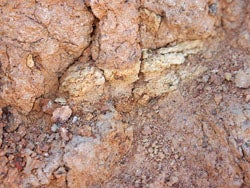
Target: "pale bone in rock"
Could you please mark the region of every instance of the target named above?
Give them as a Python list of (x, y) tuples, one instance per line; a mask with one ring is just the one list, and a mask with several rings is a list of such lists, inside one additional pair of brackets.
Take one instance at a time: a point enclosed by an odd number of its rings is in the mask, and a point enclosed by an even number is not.
[(145, 50), (143, 52), (143, 58), (141, 68), (141, 72), (143, 73), (144, 79), (146, 83), (134, 89), (134, 95), (137, 97), (141, 96), (145, 94), (151, 97), (155, 97), (172, 91), (178, 88), (178, 85), (181, 80), (185, 80), (196, 77), (203, 73), (207, 68), (197, 65), (192, 67), (188, 66), (175, 70), (170, 68), (174, 65), (177, 66), (185, 63), (185, 57), (191, 54), (195, 54), (202, 50), (203, 42), (199, 40), (195, 40), (193, 41), (187, 41), (176, 45), (171, 47), (161, 48), (155, 51)]
[(62, 79), (61, 80), (61, 85), (59, 91), (62, 93), (66, 93), (69, 95), (70, 99), (79, 102), (83, 101), (94, 102), (98, 101), (102, 97), (104, 90), (105, 79), (102, 72), (99, 69), (88, 64), (77, 64), (72, 66), (71, 66), (64, 75)]

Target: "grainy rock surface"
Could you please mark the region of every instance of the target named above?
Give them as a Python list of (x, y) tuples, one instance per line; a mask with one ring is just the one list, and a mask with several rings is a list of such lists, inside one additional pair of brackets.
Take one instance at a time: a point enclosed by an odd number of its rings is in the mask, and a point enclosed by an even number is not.
[(25, 113), (31, 112), (35, 99), (45, 94), (51, 94), (56, 92), (58, 85), (58, 78), (74, 60), (80, 56), (91, 41), (90, 35), (93, 30), (92, 25), (94, 17), (83, 2), (79, 0), (69, 1), (23, 1), (16, 0), (12, 1), (1, 1), (0, 33), (1, 33), (0, 47), (1, 77), (0, 107), (11, 105)]
[(71, 99), (78, 102), (85, 101), (93, 102), (97, 101), (102, 98), (103, 92), (104, 94), (104, 89), (105, 79), (102, 71), (99, 70), (99, 69), (88, 64), (75, 64), (70, 67), (65, 74), (61, 80), (60, 92), (63, 93), (67, 93)]
[(0, 188), (39, 187), (43, 188), (114, 187), (191, 187), (250, 188), (250, 68), (249, 40), (250, 22), (250, 4), (248, 0), (198, 0), (194, 1), (174, 0), (85, 0), (54, 0), (15, 0), (11, 1), (0, 0)]

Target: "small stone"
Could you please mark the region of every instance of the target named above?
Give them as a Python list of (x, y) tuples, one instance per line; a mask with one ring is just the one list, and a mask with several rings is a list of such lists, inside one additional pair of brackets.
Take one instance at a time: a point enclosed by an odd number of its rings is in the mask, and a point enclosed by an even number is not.
[(53, 124), (51, 127), (51, 131), (54, 132), (56, 132), (57, 131), (59, 127), (58, 128), (57, 124)]
[(68, 141), (70, 139), (69, 136), (68, 131), (65, 127), (61, 127), (60, 130), (60, 134), (63, 140)]
[(217, 5), (218, 4), (214, 3), (210, 5), (209, 6), (209, 13), (214, 16), (216, 15), (217, 11)]
[(171, 182), (174, 184), (178, 182), (179, 181), (178, 177), (174, 177), (176, 176), (172, 177), (171, 178)]
[(152, 132), (151, 128), (148, 126), (147, 126), (143, 129), (142, 134), (145, 135), (150, 135)]
[(69, 106), (64, 106), (59, 108), (58, 109), (57, 107), (53, 113), (53, 115), (51, 119), (53, 122), (57, 122), (64, 123), (69, 119), (72, 113), (72, 111)]
[(74, 116), (72, 120), (72, 123), (76, 123), (78, 121), (78, 117), (76, 116)]
[(247, 102), (249, 102), (250, 100), (250, 94), (248, 95), (246, 95), (245, 100)]
[(92, 113), (88, 113), (86, 116), (86, 120), (89, 121), (94, 117)]
[(165, 154), (163, 152), (159, 152), (158, 155), (161, 160), (165, 158)]
[(222, 95), (220, 94), (215, 94), (214, 99), (215, 103), (218, 105), (219, 105), (222, 99)]
[(236, 75), (235, 79), (235, 83), (237, 87), (242, 88), (246, 88), (250, 87), (250, 69), (246, 71), (244, 71), (240, 70)]
[(86, 126), (83, 126), (79, 128), (78, 129), (77, 131), (80, 136), (86, 137), (90, 137), (92, 134), (92, 128), (90, 126), (84, 125)]
[(231, 81), (232, 75), (232, 74), (227, 72), (227, 73), (224, 74), (225, 78), (225, 80), (230, 81)]
[(208, 50), (204, 52), (203, 57), (207, 59), (211, 59), (213, 57), (213, 53), (210, 51)]
[(26, 65), (30, 68), (34, 67), (35, 63), (34, 64), (33, 58), (31, 54), (30, 53), (27, 57), (26, 61)]
[(41, 103), (42, 109), (42, 110), (44, 113), (52, 115), (53, 111), (60, 106), (56, 104), (51, 100), (49, 99), (42, 99), (40, 105)]
[(61, 105), (66, 105), (67, 102), (65, 98), (60, 97), (58, 98), (57, 98), (54, 100), (55, 102), (60, 104)]

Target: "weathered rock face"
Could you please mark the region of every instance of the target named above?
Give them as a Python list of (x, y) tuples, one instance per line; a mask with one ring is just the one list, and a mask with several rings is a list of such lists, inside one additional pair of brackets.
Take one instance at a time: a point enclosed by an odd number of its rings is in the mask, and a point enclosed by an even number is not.
[(162, 47), (174, 41), (178, 40), (178, 41), (199, 39), (203, 39), (215, 34), (215, 29), (218, 21), (218, 17), (220, 17), (220, 11), (221, 5), (216, 1), (201, 0), (199, 1), (187, 1), (183, 0), (179, 1), (173, 0), (162, 1), (154, 0), (144, 0), (140, 2), (142, 8), (140, 11), (142, 21), (140, 29), (141, 35), (141, 43), (143, 48), (157, 48)]
[[(176, 0), (85, 0), (26, 0), (0, 0), (0, 187), (98, 187), (110, 177), (125, 154), (129, 152), (133, 141), (138, 149), (139, 155), (130, 157), (147, 164), (153, 160), (151, 169), (145, 165), (146, 176), (142, 177), (137, 167), (135, 177), (140, 176), (144, 184), (137, 184), (130, 175), (124, 175), (125, 180), (132, 180), (130, 185), (134, 187), (147, 186), (155, 187), (178, 186), (178, 178), (165, 175), (177, 173), (179, 177), (183, 177), (184, 187), (220, 187), (228, 179), (228, 186), (239, 187), (244, 184), (249, 187), (250, 183), (250, 143), (249, 139), (250, 121), (250, 106), (240, 104), (234, 108), (236, 98), (250, 102), (250, 63), (245, 52), (249, 52), (250, 38), (250, 5), (249, 0), (198, 0), (194, 1)], [(224, 43), (230, 46), (221, 46), (225, 50), (231, 51), (231, 56), (213, 59), (213, 52)], [(140, 141), (146, 144), (147, 154), (150, 158), (141, 158)], [(136, 133), (140, 131), (141, 124), (146, 126), (139, 138), (133, 139), (133, 130), (137, 124)], [(151, 173), (155, 167), (162, 170), (158, 179), (151, 180)], [(149, 105), (147, 118), (142, 116), (142, 104)], [(164, 139), (167, 147), (159, 149), (156, 139), (163, 146)], [(216, 179), (223, 169), (223, 180)], [(221, 116), (216, 112), (224, 109), (225, 114)], [(232, 104), (225, 106), (223, 102), (232, 100)], [(151, 134), (153, 142), (145, 141)], [(225, 157), (227, 166), (219, 161)], [(190, 165), (195, 176), (189, 174)], [(167, 97), (165, 102), (157, 99)], [(228, 127), (231, 121), (236, 124)], [(223, 92), (231, 97), (225, 98)], [(196, 167), (196, 158), (200, 160)], [(233, 39), (226, 39), (227, 34)], [(208, 74), (198, 78), (205, 72)], [(171, 142), (173, 147), (167, 148)], [(212, 58), (214, 62), (206, 61)], [(207, 119), (207, 124), (201, 124)], [(220, 123), (225, 120), (225, 126)], [(212, 147), (207, 147), (210, 141)], [(229, 151), (234, 154), (228, 156)], [(179, 166), (172, 166), (176, 162)], [(188, 165), (183, 165), (186, 160)], [(165, 159), (163, 163), (158, 162)]]
[(18, 109), (24, 113), (28, 113), (32, 108), (35, 99), (44, 94), (50, 94), (56, 91), (58, 86), (58, 78), (62, 73), (75, 59), (81, 55), (90, 42), (90, 35), (92, 31), (93, 16), (88, 10), (83, 2), (79, 0), (72, 1), (21, 1), (1, 2), (0, 11), (1, 9), (0, 32), (1, 36), (0, 45), (1, 77), (0, 107), (10, 105)]
[(97, 66), (104, 71), (105, 78), (111, 83), (111, 92), (113, 96), (117, 96), (130, 95), (131, 93), (132, 85), (131, 84), (137, 80), (140, 67), (140, 58), (141, 54), (139, 42), (140, 42), (139, 33), (139, 11), (138, 13), (139, 2), (135, 0), (130, 1), (114, 0), (109, 0), (100, 1), (94, 0), (89, 3), (94, 14), (100, 21), (98, 22), (92, 47), (92, 57), (96, 62)]

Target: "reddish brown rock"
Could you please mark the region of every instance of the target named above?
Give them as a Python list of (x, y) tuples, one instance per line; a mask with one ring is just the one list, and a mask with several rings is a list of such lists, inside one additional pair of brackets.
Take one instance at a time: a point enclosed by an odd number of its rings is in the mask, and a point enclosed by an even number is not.
[(54, 110), (51, 120), (54, 122), (58, 122), (63, 123), (67, 121), (70, 117), (72, 113), (72, 111), (69, 106), (62, 106), (64, 107), (57, 108)]
[(81, 55), (90, 42), (90, 35), (92, 31), (93, 16), (86, 7), (84, 2), (79, 0), (69, 1), (14, 1), (3, 3), (0, 8), (1, 12), (0, 23), (0, 32), (1, 36), (0, 47), (0, 53), (1, 69), (0, 74), (1, 80), (0, 103), (0, 107), (10, 105), (18, 109), (24, 113), (28, 113), (32, 109), (35, 99), (44, 94), (51, 94), (57, 90), (58, 78), (67, 67), (77, 58)]
[[(220, 3), (216, 2), (214, 4), (207, 0), (193, 1), (187, 1), (183, 0), (179, 1), (172, 1), (142, 0), (141, 3), (142, 10), (140, 11), (142, 20), (141, 21), (140, 34), (141, 32), (141, 43), (143, 48), (157, 48), (162, 47), (174, 41), (192, 40), (197, 39), (202, 39), (206, 38), (215, 34), (215, 28), (221, 13), (220, 12)], [(209, 10), (209, 6), (213, 6), (213, 15), (210, 14)]]
[(140, 67), (140, 58), (141, 54), (139, 42), (140, 42), (139, 35), (139, 13), (138, 11), (139, 5), (138, 1), (132, 0), (133, 1), (111, 0), (113, 1), (108, 0), (100, 1), (95, 0), (90, 2), (91, 8), (95, 16), (100, 20), (97, 26), (92, 47), (92, 56), (96, 63), (97, 66), (104, 71), (104, 76), (111, 85), (111, 92), (112, 96), (126, 96), (131, 94), (132, 85), (131, 84), (137, 80)]

